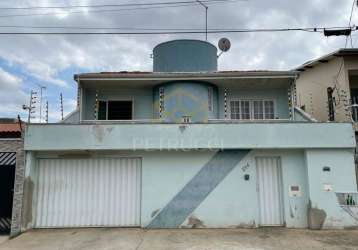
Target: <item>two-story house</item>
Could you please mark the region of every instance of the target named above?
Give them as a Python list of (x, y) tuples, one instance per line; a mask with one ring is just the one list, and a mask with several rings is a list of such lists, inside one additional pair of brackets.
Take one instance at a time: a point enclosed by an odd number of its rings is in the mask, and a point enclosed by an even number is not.
[(159, 44), (153, 51), (153, 72), (109, 72), (78, 74), (74, 77), (78, 87), (78, 109), (62, 123), (27, 125), (25, 137), (26, 165), (25, 188), (22, 223), (22, 231), (31, 228), (95, 227), (192, 228), (198, 227), (217, 228), (272, 226), (285, 226), (291, 228), (335, 228), (352, 226), (356, 223), (345, 209), (347, 197), (350, 192), (357, 201), (354, 173), (354, 135), (351, 124), (316, 122), (300, 109), (293, 106), (295, 99), (294, 86), (298, 73), (293, 71), (217, 71), (217, 48), (208, 42), (193, 40), (177, 40)]
[[(352, 122), (355, 132), (357, 142), (358, 140), (358, 49), (340, 49), (331, 53), (305, 63), (297, 68), (296, 70), (300, 72), (296, 81), (297, 95), (297, 105), (303, 109), (309, 114), (317, 120), (323, 122), (327, 121)], [(358, 171), (358, 157), (356, 157), (357, 169)]]

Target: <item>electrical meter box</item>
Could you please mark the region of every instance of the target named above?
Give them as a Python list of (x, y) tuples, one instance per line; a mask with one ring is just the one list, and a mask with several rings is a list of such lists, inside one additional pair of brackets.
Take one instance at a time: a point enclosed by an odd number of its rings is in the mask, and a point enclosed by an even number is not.
[(289, 190), (289, 196), (292, 197), (301, 197), (302, 195), (301, 191), (301, 187), (298, 185), (290, 185)]

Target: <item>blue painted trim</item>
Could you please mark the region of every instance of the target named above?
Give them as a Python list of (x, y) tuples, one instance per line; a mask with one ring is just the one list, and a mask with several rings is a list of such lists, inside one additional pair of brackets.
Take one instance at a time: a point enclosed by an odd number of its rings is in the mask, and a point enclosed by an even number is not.
[(185, 220), (204, 200), (216, 187), (251, 150), (224, 150), (216, 153), (184, 187), (156, 216), (149, 224), (146, 228), (178, 228)]

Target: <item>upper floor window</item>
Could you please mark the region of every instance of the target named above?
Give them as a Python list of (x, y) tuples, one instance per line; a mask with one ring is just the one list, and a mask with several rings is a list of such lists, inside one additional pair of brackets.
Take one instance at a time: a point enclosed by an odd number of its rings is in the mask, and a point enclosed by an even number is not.
[(98, 120), (132, 120), (133, 116), (133, 105), (132, 101), (128, 100), (124, 100), (126, 101), (99, 101), (98, 106)]
[(274, 101), (272, 100), (254, 100), (238, 99), (236, 100), (231, 100), (230, 103), (230, 115), (231, 119), (247, 120), (258, 119), (274, 119), (275, 117), (275, 112)]

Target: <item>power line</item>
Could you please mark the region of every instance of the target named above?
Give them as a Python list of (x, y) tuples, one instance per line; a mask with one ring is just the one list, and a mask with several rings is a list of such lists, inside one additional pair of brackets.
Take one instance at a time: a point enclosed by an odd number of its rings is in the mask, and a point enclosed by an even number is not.
[[(169, 5), (165, 5), (161, 6), (162, 5), (154, 6), (143, 7), (125, 8), (115, 9), (93, 10), (74, 11), (56, 12), (36, 13), (18, 14), (0, 15), (0, 18), (23, 17), (43, 16), (47, 16), (66, 15), (73, 14), (94, 13), (107, 13), (116, 12), (131, 11), (148, 10), (152, 9), (173, 8), (192, 6), (196, 6), (197, 5), (196, 1), (189, 1), (186, 3), (182, 3)], [(207, 0), (207, 5), (212, 5), (226, 3), (241, 1), (246, 1), (244, 0)]]
[[(152, 32), (154, 31), (146, 32), (0, 32), (0, 35), (160, 35), (183, 34), (205, 34), (206, 32), (205, 30), (185, 30), (181, 31), (164, 31)], [(282, 28), (260, 29), (226, 29), (218, 30), (211, 29), (207, 31), (207, 33), (215, 34), (228, 33), (247, 33), (270, 32), (288, 32), (292, 31), (313, 32), (322, 33), (324, 29), (332, 29), (333, 27), (327, 28)]]
[[(0, 7), (0, 10), (27, 10), (46, 9), (64, 9), (85, 8), (95, 8), (116, 7), (131, 7), (148, 6), (167, 5), (186, 4), (190, 3), (192, 4), (197, 3), (197, 0), (193, 0), (191, 1), (181, 1), (161, 2), (139, 3), (114, 4), (110, 4), (90, 5), (73, 5), (51, 6), (40, 6), (18, 7)], [(228, 0), (203, 0), (199, 2), (205, 3), (216, 2), (228, 2)], [(236, 0), (239, 1), (249, 1), (247, 0)]]
[[(105, 27), (97, 26), (99, 27), (91, 26), (37, 26), (15, 25), (0, 25), (0, 28), (9, 28), (32, 29), (67, 29), (90, 30), (150, 30), (155, 31), (159, 30), (164, 31), (202, 31), (202, 28), (149, 28), (127, 27)], [(251, 32), (276, 31), (295, 31), (318, 32), (323, 32), (325, 28), (326, 30), (331, 29), (351, 29), (348, 27), (305, 27), (301, 28), (299, 27), (294, 28), (277, 28), (257, 29), (253, 29), (231, 28), (213, 28), (207, 29), (211, 31), (234, 30), (232, 31), (248, 32), (253, 31)]]

